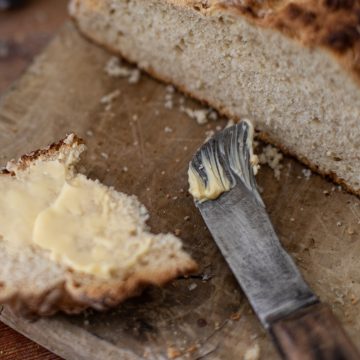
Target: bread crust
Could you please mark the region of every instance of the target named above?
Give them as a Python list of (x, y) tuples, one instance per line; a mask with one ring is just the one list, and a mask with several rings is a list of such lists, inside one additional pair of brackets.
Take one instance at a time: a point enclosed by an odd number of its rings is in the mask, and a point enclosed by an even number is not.
[(261, 27), (274, 29), (310, 48), (320, 48), (330, 53), (360, 85), (360, 0), (266, 0), (262, 1), (258, 0), (163, 0), (175, 5), (188, 7), (207, 16), (215, 15), (221, 13), (226, 13), (236, 16), (244, 16), (251, 22)]
[[(360, 82), (360, 0), (160, 0), (177, 6), (190, 8), (206, 16), (210, 16), (225, 13), (237, 16), (244, 16), (251, 22), (264, 28), (272, 28), (278, 30), (288, 37), (298, 40), (304, 45), (313, 48), (320, 47), (329, 51), (347, 68), (353, 72)], [(96, 12), (100, 6), (100, 2), (96, 0), (86, 0), (86, 6), (92, 11)], [(72, 10), (83, 0), (72, 0)], [(77, 15), (72, 13), (73, 18)]]
[[(40, 290), (35, 288), (30, 283), (26, 288), (13, 285), (9, 279), (2, 278), (0, 273), (0, 303), (8, 306), (16, 313), (26, 317), (43, 316), (48, 316), (60, 311), (70, 314), (76, 314), (88, 308), (92, 308), (102, 311), (115, 306), (127, 298), (138, 295), (144, 287), (151, 285), (161, 286), (181, 275), (186, 275), (196, 271), (198, 267), (194, 260), (182, 250), (167, 259), (167, 263), (154, 269), (150, 259), (144, 264), (138, 265), (129, 271), (121, 277), (115, 277), (108, 279), (100, 278), (93, 275), (75, 271), (65, 265), (52, 262), (46, 255), (44, 250), (35, 246), (29, 245), (28, 253), (37, 259), (46, 260), (49, 264), (49, 272), (53, 271), (57, 280)], [(72, 134), (66, 138), (47, 147), (24, 155), (17, 161), (12, 161), (7, 164), (7, 168), (0, 171), (0, 176), (15, 176), (17, 171), (22, 171), (35, 162), (43, 160), (50, 160), (58, 157), (60, 153), (65, 155), (75, 151), (79, 154), (85, 150), (84, 140)], [(29, 264), (21, 264), (26, 268)]]

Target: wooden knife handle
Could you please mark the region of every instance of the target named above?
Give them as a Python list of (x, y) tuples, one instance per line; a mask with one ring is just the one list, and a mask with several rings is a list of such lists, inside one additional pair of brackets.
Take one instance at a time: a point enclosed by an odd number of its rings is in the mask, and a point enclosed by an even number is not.
[(284, 359), (290, 360), (359, 360), (360, 356), (357, 350), (346, 334), (339, 321), (334, 315), (329, 307), (324, 304), (316, 304), (300, 310), (289, 316), (274, 323), (271, 328), (271, 333), (280, 352)]

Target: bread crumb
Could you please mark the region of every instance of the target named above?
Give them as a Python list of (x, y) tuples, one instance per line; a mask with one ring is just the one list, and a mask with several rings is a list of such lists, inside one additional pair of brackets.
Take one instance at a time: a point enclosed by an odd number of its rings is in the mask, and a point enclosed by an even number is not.
[(177, 236), (180, 236), (181, 234), (181, 230), (177, 228), (174, 230), (174, 234)]
[(306, 180), (309, 180), (312, 174), (312, 171), (309, 169), (304, 168), (303, 170), (302, 168), (302, 173)]
[(230, 315), (230, 319), (233, 321), (238, 321), (241, 317), (241, 316), (240, 312), (235, 312)]
[(173, 96), (174, 92), (175, 94), (175, 88), (171, 85), (167, 85), (165, 89), (166, 90), (165, 99), (164, 107), (167, 109), (172, 109), (174, 105)]
[(189, 221), (190, 220), (190, 216), (185, 216), (184, 219), (185, 221)]
[(209, 111), (208, 115), (208, 119), (214, 121), (216, 121), (218, 118), (218, 113), (214, 110), (213, 109)]
[(128, 167), (127, 166), (123, 166), (123, 169), (122, 167), (123, 172), (128, 172)]
[(109, 159), (107, 158), (109, 157), (107, 153), (103, 152), (101, 152), (101, 156), (105, 159)]
[(205, 282), (211, 279), (212, 277), (213, 276), (207, 273), (203, 274), (202, 274), (201, 280), (204, 282)]
[(173, 101), (171, 100), (166, 100), (164, 104), (164, 107), (167, 109), (173, 109)]
[(170, 133), (173, 132), (173, 129), (167, 126), (164, 128), (164, 132), (166, 133)]
[(173, 85), (167, 85), (165, 89), (167, 93), (173, 94), (174, 92), (175, 94), (175, 89)]
[(89, 130), (87, 132), (86, 130), (86, 135), (90, 137), (93, 136), (93, 131)]
[(295, 218), (291, 217), (290, 220), (291, 222), (295, 222)]
[(351, 235), (355, 234), (355, 230), (353, 228), (349, 227), (347, 230), (347, 232), (350, 236)]
[(169, 359), (174, 359), (182, 355), (180, 351), (176, 348), (173, 346), (169, 346), (167, 349), (167, 355)]
[(192, 353), (196, 352), (198, 348), (197, 344), (194, 344), (190, 346), (186, 349), (186, 353)]
[(100, 103), (103, 104), (109, 104), (120, 95), (120, 90), (118, 89), (104, 96), (100, 99)]
[(335, 224), (339, 227), (343, 226), (341, 225), (343, 224), (339, 221)]
[(204, 109), (194, 110), (193, 109), (182, 106), (180, 106), (180, 111), (183, 112), (190, 117), (190, 118), (195, 120), (199, 125), (203, 125), (207, 123), (208, 121), (207, 114), (208, 116), (209, 111), (208, 109)]
[(260, 356), (260, 348), (258, 344), (254, 344), (253, 346), (246, 350), (244, 357), (244, 360), (259, 360)]
[(261, 152), (258, 156), (260, 164), (266, 164), (274, 171), (274, 175), (277, 180), (280, 180), (281, 170), (283, 166), (281, 163), (283, 157), (282, 153), (279, 152), (279, 150), (271, 145), (266, 145), (262, 150), (262, 154)]
[(122, 64), (120, 59), (114, 56), (109, 59), (104, 68), (105, 73), (109, 76), (112, 77), (119, 77), (128, 78), (128, 82), (131, 84), (135, 84), (139, 82), (141, 75), (141, 71), (137, 68), (131, 68)]
[(198, 286), (196, 283), (191, 283), (188, 287), (189, 291), (191, 291), (195, 290)]
[(141, 75), (141, 71), (137, 68), (130, 71), (130, 77), (129, 75), (128, 80), (129, 84), (137, 84), (140, 80)]

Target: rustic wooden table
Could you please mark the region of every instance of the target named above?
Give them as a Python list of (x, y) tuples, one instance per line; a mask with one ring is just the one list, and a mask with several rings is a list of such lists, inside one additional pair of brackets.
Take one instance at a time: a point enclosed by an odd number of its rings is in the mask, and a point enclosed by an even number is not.
[[(57, 30), (63, 23), (67, 16), (66, 8), (67, 0), (33, 0), (27, 1), (23, 7), (12, 11), (0, 12), (0, 96), (5, 92), (31, 62), (35, 55), (39, 53), (49, 41)], [(0, 360), (20, 359), (33, 360), (31, 359), (51, 360), (60, 358), (24, 337), (0, 322)]]

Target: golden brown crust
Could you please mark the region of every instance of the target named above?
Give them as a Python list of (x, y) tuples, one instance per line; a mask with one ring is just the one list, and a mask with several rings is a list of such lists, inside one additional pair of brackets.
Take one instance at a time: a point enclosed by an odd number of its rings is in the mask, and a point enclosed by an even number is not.
[[(327, 172), (317, 166), (305, 157), (293, 151), (276, 141), (265, 132), (257, 132), (256, 137), (265, 142), (273, 145), (280, 149), (284, 153), (292, 157), (306, 165), (313, 171), (337, 184), (341, 185), (345, 190), (355, 195), (360, 196), (360, 191), (357, 191), (346, 183), (343, 179), (339, 178), (335, 173), (331, 171)], [(167, 84), (172, 84), (181, 92), (217, 110), (220, 115), (239, 121), (241, 120), (237, 115), (229, 112), (225, 109), (221, 108), (206, 100), (197, 96), (187, 89), (171, 82), (171, 80), (159, 74), (153, 68), (143, 68), (143, 70), (150, 74), (153, 77)], [(123, 54), (118, 50), (111, 47), (110, 45), (99, 42), (89, 34), (82, 32), (75, 17), (72, 18), (75, 24), (79, 29), (82, 36), (94, 43), (105, 48), (110, 52), (123, 58), (130, 63), (136, 64), (136, 62)]]
[(330, 52), (354, 77), (356, 81), (360, 82), (360, 0), (252, 0), (165, 0), (179, 6), (187, 6), (206, 15), (211, 15), (221, 12), (225, 12), (236, 15), (242, 15), (255, 24), (262, 27), (276, 29), (291, 38), (299, 41), (307, 47), (324, 49)]
[(50, 316), (60, 311), (69, 314), (78, 314), (88, 308), (92, 308), (98, 311), (104, 311), (117, 305), (126, 299), (140, 294), (143, 289), (151, 285), (162, 286), (181, 275), (194, 273), (198, 268), (197, 264), (190, 259), (187, 264), (181, 263), (181, 266), (175, 266), (166, 272), (158, 273), (160, 272), (152, 273), (148, 271), (141, 271), (139, 274), (135, 273), (125, 280), (120, 281), (115, 279), (109, 282), (99, 281), (90, 277), (88, 286), (83, 285), (75, 288), (68, 284), (66, 280), (55, 286), (50, 287), (40, 294), (33, 294), (25, 296), (20, 290), (13, 293), (10, 297), (1, 299), (1, 303), (8, 306), (15, 313), (28, 318), (40, 316)]
[[(51, 144), (46, 147), (36, 150), (26, 154), (22, 155), (17, 162), (11, 161), (10, 164), (18, 169), (22, 170), (26, 168), (30, 164), (39, 159), (43, 157), (50, 158), (57, 155), (60, 151), (62, 149), (68, 148), (69, 149), (74, 146), (79, 146), (85, 144), (84, 140), (79, 137), (75, 134), (69, 134), (66, 138), (59, 141)], [(8, 169), (3, 170), (3, 171), (12, 173)], [(66, 140), (71, 138), (71, 140)]]

